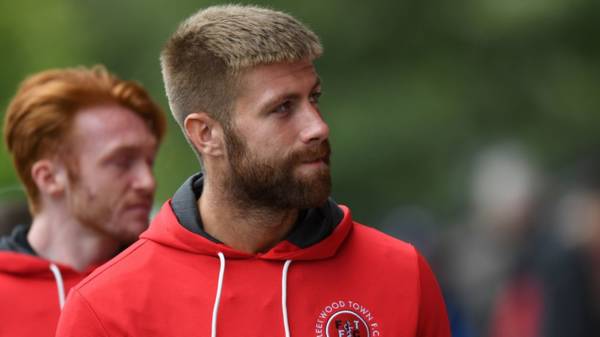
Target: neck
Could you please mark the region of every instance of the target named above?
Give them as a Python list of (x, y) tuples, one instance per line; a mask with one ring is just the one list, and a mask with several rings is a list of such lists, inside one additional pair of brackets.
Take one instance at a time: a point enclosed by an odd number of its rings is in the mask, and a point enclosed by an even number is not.
[(212, 188), (205, 179), (202, 195), (198, 201), (198, 205), (205, 231), (212, 236), (230, 247), (243, 252), (254, 254), (267, 251), (283, 240), (295, 224), (299, 211), (295, 209), (269, 209), (253, 207), (239, 204), (222, 193)]
[(94, 265), (104, 262), (115, 255), (120, 248), (120, 244), (114, 240), (102, 235), (90, 228), (70, 217), (63, 212), (53, 212), (49, 210), (44, 210), (34, 216), (33, 222), (27, 238), (34, 251), (42, 258), (68, 266), (78, 271), (83, 271)]

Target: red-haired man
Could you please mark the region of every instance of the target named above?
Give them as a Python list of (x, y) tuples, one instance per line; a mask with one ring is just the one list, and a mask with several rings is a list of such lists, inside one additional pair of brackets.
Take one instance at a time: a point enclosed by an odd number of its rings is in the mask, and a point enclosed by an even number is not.
[(95, 267), (117, 254), (123, 247), (132, 243), (147, 226), (155, 189), (155, 181), (152, 170), (154, 158), (165, 129), (164, 113), (139, 84), (119, 79), (102, 67), (98, 66), (90, 69), (79, 68), (44, 71), (27, 78), (21, 85), (6, 112), (4, 127), (4, 138), (18, 174), (26, 190), (33, 221), (30, 225), (17, 226), (10, 236), (0, 238), (0, 318), (0, 336), (53, 336), (66, 293)]

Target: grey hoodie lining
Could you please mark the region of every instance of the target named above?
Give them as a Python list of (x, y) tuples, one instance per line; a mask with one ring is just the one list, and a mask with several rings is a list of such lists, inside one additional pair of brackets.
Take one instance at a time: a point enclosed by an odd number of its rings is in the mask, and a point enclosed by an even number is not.
[[(343, 212), (337, 204), (330, 198), (323, 206), (316, 208), (302, 210), (293, 229), (289, 234), (286, 240), (301, 248), (305, 248), (314, 245), (330, 235), (335, 228), (344, 217)], [(191, 232), (198, 234), (213, 242), (219, 243), (221, 242), (204, 231), (202, 222), (197, 205), (197, 201), (202, 193), (203, 179), (202, 173), (199, 173), (187, 179), (174, 195), (171, 202), (172, 209), (180, 224)]]
[(33, 249), (27, 239), (27, 235), (30, 227), (29, 225), (17, 225), (13, 230), (10, 235), (0, 237), (0, 251), (9, 251), (17, 253), (26, 254), (34, 256), (39, 256)]

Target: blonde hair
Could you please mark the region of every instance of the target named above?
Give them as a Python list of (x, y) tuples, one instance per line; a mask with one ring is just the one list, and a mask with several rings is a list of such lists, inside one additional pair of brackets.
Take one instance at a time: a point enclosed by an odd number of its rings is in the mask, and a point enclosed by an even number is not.
[(322, 47), (318, 37), (307, 27), (290, 15), (278, 11), (252, 6), (225, 5), (210, 7), (196, 13), (183, 22), (167, 42), (161, 54), (161, 67), (167, 95), (172, 112), (177, 122), (182, 126), (187, 115), (193, 112), (203, 111), (220, 122), (227, 122), (236, 97), (239, 74), (244, 70), (258, 65), (282, 62), (292, 62), (304, 59), (314, 60), (322, 54)]
[(31, 213), (36, 214), (39, 210), (39, 191), (31, 175), (31, 169), (34, 163), (46, 156), (60, 155), (61, 148), (68, 136), (74, 116), (83, 108), (108, 103), (116, 103), (129, 109), (142, 118), (159, 142), (165, 133), (166, 123), (163, 110), (152, 100), (144, 88), (135, 82), (122, 80), (110, 73), (102, 65), (89, 68), (73, 68), (48, 70), (32, 75), (22, 82), (15, 96), (10, 103), (4, 121), (4, 139), (18, 174), (26, 189)]

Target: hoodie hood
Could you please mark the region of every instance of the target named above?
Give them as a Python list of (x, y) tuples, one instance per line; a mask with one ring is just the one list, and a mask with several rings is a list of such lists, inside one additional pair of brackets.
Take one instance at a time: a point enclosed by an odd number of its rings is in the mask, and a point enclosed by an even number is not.
[(203, 177), (200, 173), (191, 177), (180, 187), (171, 200), (166, 202), (152, 222), (148, 230), (141, 234), (141, 238), (153, 241), (159, 244), (197, 254), (216, 256), (221, 253), (228, 258), (258, 258), (268, 260), (312, 260), (325, 259), (333, 256), (344, 241), (352, 228), (352, 222), (350, 212), (346, 207), (337, 205), (333, 200), (329, 199), (323, 206), (316, 208), (301, 210), (297, 221), (293, 229), (284, 240), (265, 253), (251, 254), (238, 251), (222, 243), (204, 231), (201, 218), (196, 202), (202, 193)]
[(8, 235), (0, 237), (0, 251), (9, 251), (36, 256), (36, 253), (29, 243), (27, 237), (29, 230), (30, 226), (26, 225), (18, 225), (13, 228), (12, 232)]
[(74, 277), (80, 277), (89, 274), (96, 266), (90, 267), (87, 271), (79, 272), (68, 266), (54, 262), (46, 260), (37, 256), (28, 255), (9, 251), (0, 251), (0, 273), (11, 274), (15, 276), (24, 276), (43, 279), (54, 279), (53, 273), (50, 268), (51, 265), (58, 267), (63, 277), (67, 278)]
[(50, 262), (38, 257), (36, 253), (27, 240), (27, 236), (30, 226), (26, 225), (17, 225), (12, 231), (10, 235), (0, 237), (0, 272), (16, 275), (25, 275), (32, 276), (39, 275), (40, 277), (51, 276), (49, 268)]
[(27, 240), (27, 236), (30, 226), (26, 225), (19, 225), (12, 230), (11, 235), (0, 237), (0, 273), (4, 273), (23, 276), (46, 278), (54, 278), (49, 266), (52, 265), (59, 267), (61, 272), (65, 277), (86, 275), (97, 266), (91, 266), (89, 270), (81, 273), (68, 266), (58, 263), (50, 261), (38, 256)]
[[(89, 267), (85, 272), (79, 272), (68, 266), (44, 259), (38, 256), (29, 243), (26, 237), (30, 226), (17, 226), (9, 236), (0, 238), (0, 283), (4, 289), (0, 289), (3, 299), (9, 302), (16, 300), (31, 302), (27, 297), (34, 297), (43, 294), (44, 298), (36, 298), (34, 302), (38, 307), (35, 312), (44, 311), (44, 318), (40, 324), (57, 324), (53, 319), (57, 309), (61, 309), (64, 305), (67, 291), (91, 272), (96, 266)], [(19, 323), (15, 326), (7, 330), (18, 329)], [(8, 314), (0, 308), (0, 314)], [(23, 295), (23, 291), (27, 292), (30, 295)], [(40, 316), (36, 316), (34, 320), (38, 320)]]

